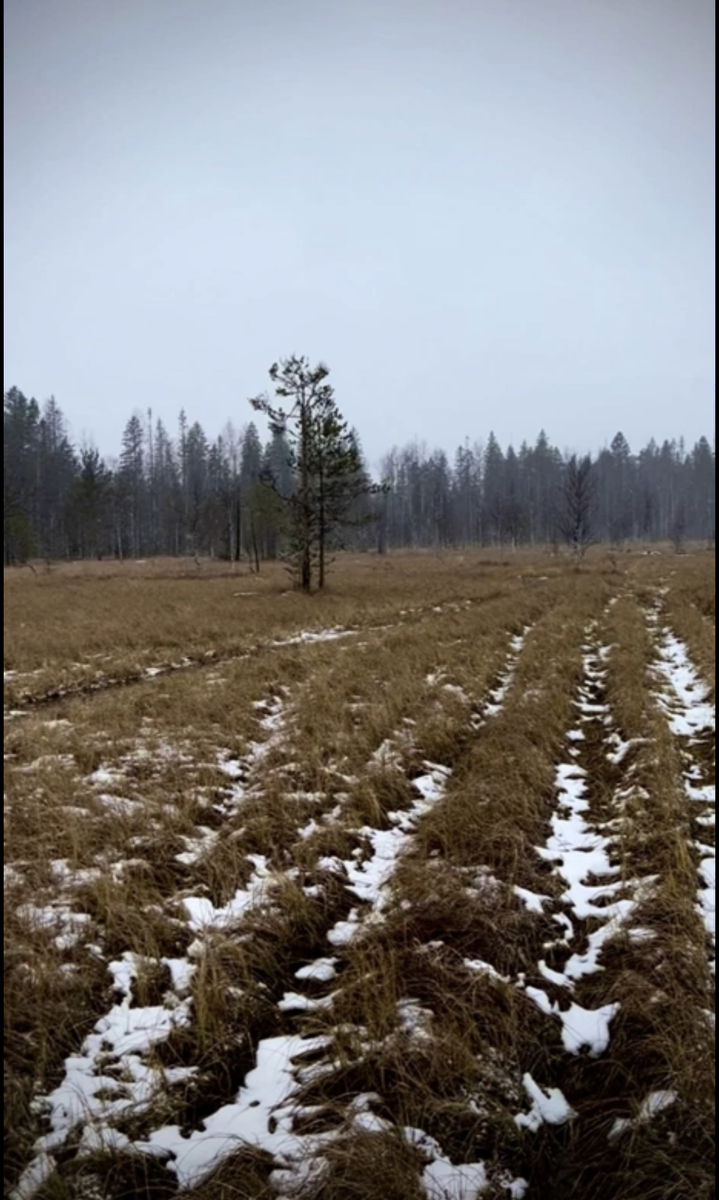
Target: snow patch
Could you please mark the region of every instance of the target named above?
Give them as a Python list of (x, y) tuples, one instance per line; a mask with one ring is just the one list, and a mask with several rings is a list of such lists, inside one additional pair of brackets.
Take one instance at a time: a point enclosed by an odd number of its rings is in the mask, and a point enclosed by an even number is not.
[(40, 1100), (38, 1106), (48, 1119), (51, 1130), (39, 1138), (35, 1145), (35, 1156), (16, 1189), (17, 1200), (30, 1200), (54, 1168), (53, 1153), (61, 1150), (74, 1129), (83, 1128), (80, 1150), (90, 1154), (99, 1148), (126, 1148), (128, 1140), (113, 1127), (114, 1119), (145, 1111), (162, 1088), (193, 1076), (195, 1068), (176, 1068), (165, 1070), (147, 1065), (142, 1059), (155, 1045), (165, 1040), (173, 1029), (190, 1021), (190, 1002), (172, 997), (172, 1007), (157, 1005), (133, 1007), (132, 989), (145, 960), (127, 951), (121, 959), (108, 964), (115, 990), (121, 997), (95, 1025), (93, 1032), (84, 1039), (80, 1054), (66, 1058), (64, 1079), (55, 1090)]
[(477, 1200), (480, 1194), (488, 1185), (488, 1177), (484, 1163), (474, 1163), (455, 1165), (445, 1158), (438, 1158), (424, 1169), (422, 1183), (428, 1200)]
[(659, 1090), (650, 1093), (643, 1101), (637, 1114), (634, 1118), (618, 1118), (614, 1123), (608, 1135), (610, 1141), (615, 1140), (624, 1133), (632, 1130), (640, 1125), (648, 1123), (657, 1115), (675, 1103), (677, 1097), (675, 1092), (668, 1090)]
[(298, 980), (316, 982), (328, 982), (335, 978), (336, 974), (336, 964), (339, 960), (335, 957), (321, 958), (306, 966), (301, 968), (295, 972), (295, 976)]
[(302, 1167), (317, 1149), (321, 1139), (315, 1137), (300, 1137), (292, 1131), (294, 1111), (290, 1101), (296, 1085), (295, 1062), (327, 1047), (327, 1039), (278, 1036), (261, 1041), (257, 1048), (256, 1066), (248, 1075), (234, 1102), (223, 1106), (204, 1120), (204, 1127), (185, 1136), (178, 1126), (168, 1126), (152, 1132), (146, 1140), (133, 1143), (136, 1151), (169, 1157), (168, 1168), (174, 1172), (182, 1189), (197, 1186), (223, 1158), (245, 1143), (262, 1148), (273, 1155), (279, 1168), (286, 1172), (289, 1180), (301, 1178)]
[[(411, 781), (419, 797), (409, 810), (388, 813), (388, 819), (394, 826), (387, 831), (364, 826), (359, 832), (369, 841), (371, 849), (367, 857), (360, 860), (346, 860), (342, 864), (348, 880), (347, 887), (357, 898), (372, 906), (376, 916), (382, 913), (390, 903), (391, 891), (389, 884), (401, 855), (407, 852), (412, 843), (412, 832), (420, 818), (443, 796), (447, 781), (451, 773), (449, 768), (429, 762), (424, 764), (428, 773)], [(327, 936), (333, 945), (346, 945), (360, 928), (359, 919), (351, 914), (349, 920), (337, 923)]]
[(561, 1125), (576, 1117), (577, 1113), (569, 1105), (560, 1089), (551, 1087), (544, 1089), (537, 1084), (530, 1073), (523, 1075), (523, 1085), (532, 1103), (530, 1111), (525, 1114), (519, 1114), (514, 1118), (517, 1126), (536, 1132), (542, 1124)]
[(225, 929), (238, 922), (248, 909), (258, 905), (266, 900), (272, 879), (272, 874), (267, 865), (267, 857), (260, 855), (249, 855), (247, 860), (253, 863), (255, 869), (246, 887), (237, 890), (233, 898), (225, 905), (218, 908), (206, 897), (198, 896), (183, 897), (182, 903), (187, 913), (189, 928), (195, 933), (212, 929)]

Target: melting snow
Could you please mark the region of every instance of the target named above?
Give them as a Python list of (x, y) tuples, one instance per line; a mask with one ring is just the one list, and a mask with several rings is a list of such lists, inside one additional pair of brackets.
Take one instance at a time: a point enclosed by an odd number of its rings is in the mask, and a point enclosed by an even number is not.
[(588, 1010), (575, 1003), (571, 1003), (568, 1009), (562, 1010), (557, 1002), (551, 1002), (543, 990), (527, 986), (526, 993), (544, 1013), (558, 1017), (562, 1024), (562, 1041), (568, 1053), (577, 1054), (586, 1047), (594, 1058), (601, 1055), (609, 1044), (609, 1024), (619, 1009), (619, 1004), (615, 1003), (602, 1006), (598, 1009)]
[(10, 1193), (9, 1200), (31, 1200), (40, 1189), (50, 1178), (55, 1168), (55, 1158), (42, 1150), (32, 1161), (28, 1167), (22, 1174), (17, 1185)]
[(29, 903), (21, 905), (17, 910), (18, 917), (36, 930), (44, 930), (55, 933), (53, 940), (56, 947), (61, 950), (71, 949), (87, 931), (87, 926), (92, 923), (92, 919), (88, 914), (75, 912), (68, 905), (56, 902), (47, 906), (37, 906)]
[(334, 999), (333, 994), (320, 998), (311, 998), (297, 992), (286, 992), (278, 1002), (277, 1006), (280, 1012), (290, 1012), (313, 1011), (330, 1007)]
[[(409, 810), (389, 813), (388, 818), (394, 827), (385, 831), (364, 826), (360, 831), (370, 842), (371, 854), (360, 861), (346, 860), (343, 864), (348, 880), (348, 889), (360, 899), (372, 905), (376, 913), (381, 913), (390, 902), (391, 894), (388, 886), (399, 858), (412, 844), (412, 832), (417, 822), (443, 795), (450, 770), (437, 764), (426, 763), (427, 774), (412, 780), (412, 786), (421, 794)], [(359, 919), (350, 914), (349, 920), (337, 923), (327, 936), (334, 945), (345, 945), (359, 929)]]
[(330, 641), (357, 635), (359, 631), (338, 627), (315, 631), (304, 631), (294, 636), (282, 639), (273, 640), (271, 644), (276, 647), (283, 647), (295, 645), (310, 644), (326, 641)]
[(327, 935), (327, 940), (333, 945), (339, 948), (348, 944), (356, 935), (359, 931), (361, 927), (359, 909), (352, 909), (346, 921), (340, 921), (336, 923)]
[(478, 1196), (489, 1185), (485, 1166), (481, 1163), (474, 1163), (455, 1165), (445, 1158), (438, 1158), (425, 1169), (421, 1180), (428, 1200), (477, 1200)]
[(543, 913), (543, 906), (544, 902), (550, 901), (551, 897), (543, 894), (535, 893), (529, 890), (515, 885), (513, 891), (524, 903), (527, 909), (532, 912)]
[(247, 860), (253, 863), (255, 870), (246, 888), (238, 889), (232, 899), (226, 905), (216, 908), (208, 898), (199, 896), (184, 897), (182, 902), (188, 915), (190, 928), (194, 933), (213, 928), (226, 928), (237, 922), (248, 909), (261, 903), (266, 899), (270, 882), (272, 877), (264, 855), (249, 855)]
[(619, 1003), (611, 1003), (594, 1010), (588, 1010), (573, 1002), (567, 1011), (558, 1013), (563, 1025), (562, 1040), (566, 1050), (570, 1053), (577, 1053), (586, 1046), (592, 1056), (600, 1056), (609, 1044), (609, 1023), (619, 1010)]
[(212, 848), (219, 839), (219, 832), (199, 825), (196, 830), (200, 837), (190, 838), (185, 835), (182, 839), (188, 849), (175, 855), (175, 860), (184, 865), (193, 865), (203, 858)]
[(190, 990), (192, 978), (197, 968), (185, 958), (161, 958), (162, 964), (166, 966), (170, 972), (172, 984), (172, 988), (178, 995), (182, 995)]
[[(562, 898), (572, 914), (558, 913), (555, 918), (566, 929), (566, 936), (557, 944), (570, 945), (574, 937), (573, 918), (578, 921), (590, 919), (602, 922), (587, 937), (585, 950), (573, 952), (560, 972), (540, 961), (539, 970), (545, 979), (572, 992), (576, 981), (601, 969), (599, 960), (603, 947), (625, 922), (636, 906), (637, 881), (594, 882), (611, 879), (619, 872), (610, 859), (612, 840), (587, 822), (589, 803), (586, 793), (586, 771), (575, 762), (560, 763), (555, 771), (558, 808), (551, 820), (551, 834), (545, 847), (536, 848), (541, 857), (554, 865), (554, 871), (566, 885)], [(577, 1053), (586, 1047), (594, 1057), (603, 1053), (609, 1042), (609, 1025), (620, 1006), (614, 1002), (590, 1011), (572, 1000), (567, 1008), (551, 1001), (544, 990), (527, 986), (526, 993), (546, 1014), (558, 1017), (562, 1025), (562, 1041), (568, 1053)], [(612, 722), (606, 704), (596, 702), (595, 689), (605, 677), (605, 669), (600, 665), (607, 657), (603, 647), (595, 649), (589, 644), (584, 646), (583, 666), (586, 683), (580, 688), (577, 704), (583, 723), (600, 721), (603, 727)], [(631, 888), (632, 899), (618, 894)], [(577, 731), (572, 731), (570, 742), (578, 742)]]
[(502, 982), (508, 982), (508, 978), (502, 975), (490, 964), (482, 960), (465, 958), (463, 961), (465, 968), (475, 973), (482, 974), (486, 974), (492, 978)]
[(671, 728), (675, 735), (692, 736), (704, 729), (714, 729), (715, 721), (714, 706), (707, 700), (708, 690), (702, 682), (692, 664), (686, 647), (670, 630), (664, 630), (659, 645), (660, 655), (656, 665), (657, 670), (669, 686), (670, 696), (661, 698), (662, 705), (669, 718)]
[(143, 964), (143, 959), (128, 952), (119, 960), (109, 964), (115, 989), (122, 997), (95, 1025), (93, 1032), (86, 1037), (79, 1054), (66, 1058), (64, 1079), (56, 1089), (41, 1101), (50, 1125), (50, 1131), (37, 1140), (35, 1147), (36, 1155), (16, 1189), (16, 1200), (28, 1200), (53, 1171), (55, 1164), (52, 1154), (63, 1147), (73, 1129), (84, 1128), (81, 1147), (88, 1154), (101, 1145), (117, 1145), (124, 1140), (108, 1123), (115, 1118), (143, 1111), (149, 1106), (160, 1088), (192, 1076), (195, 1068), (176, 1068), (168, 1070), (148, 1066), (142, 1058), (154, 1045), (166, 1039), (172, 1029), (189, 1021), (189, 1001), (182, 1001), (169, 1008), (159, 1005), (132, 1007), (132, 987)]
[(527, 626), (521, 635), (514, 635), (510, 640), (509, 646), (510, 654), (505, 671), (496, 687), (490, 693), (490, 701), (486, 706), (484, 712), (485, 717), (495, 716), (500, 712), (513, 681), (518, 661), (523, 648), (526, 637), (531, 627)]
[(106, 808), (123, 816), (131, 816), (145, 812), (145, 805), (141, 802), (118, 796), (112, 794), (102, 793), (96, 797)]
[(336, 964), (339, 960), (333, 956), (329, 958), (321, 958), (306, 966), (301, 968), (295, 972), (295, 978), (306, 981), (319, 982), (328, 982), (335, 978), (336, 974)]
[(261, 1041), (258, 1046), (256, 1067), (248, 1074), (235, 1102), (225, 1105), (203, 1120), (204, 1128), (185, 1137), (178, 1126), (170, 1126), (154, 1131), (146, 1140), (133, 1144), (136, 1150), (171, 1157), (168, 1168), (174, 1171), (182, 1188), (194, 1187), (228, 1154), (242, 1142), (257, 1146), (273, 1154), (279, 1167), (301, 1170), (301, 1165), (318, 1145), (318, 1138), (296, 1136), (292, 1128), (294, 1110), (288, 1102), (295, 1087), (294, 1061), (327, 1047), (327, 1039), (279, 1036)]
[[(659, 642), (659, 655), (656, 665), (657, 672), (665, 683), (665, 689), (657, 699), (666, 716), (675, 737), (686, 739), (689, 744), (701, 734), (715, 729), (715, 709), (708, 699), (708, 690), (701, 680), (691, 661), (687, 648), (670, 630), (663, 629)], [(700, 855), (698, 898), (698, 910), (704, 921), (705, 927), (714, 945), (716, 936), (716, 916), (715, 844), (701, 840), (697, 835), (695, 846)], [(692, 805), (702, 803), (708, 807), (706, 812), (691, 814), (695, 827), (710, 828), (715, 824), (715, 785), (696, 783), (702, 774), (697, 764), (692, 763), (684, 769), (685, 792)]]
[(528, 1114), (518, 1114), (515, 1118), (515, 1122), (519, 1128), (527, 1128), (534, 1132), (543, 1124), (561, 1125), (574, 1118), (577, 1114), (568, 1103), (560, 1089), (551, 1087), (543, 1090), (534, 1080), (531, 1074), (527, 1073), (523, 1077), (523, 1085), (533, 1105)]
[(636, 1118), (618, 1118), (614, 1123), (609, 1133), (609, 1140), (612, 1141), (639, 1125), (648, 1123), (659, 1113), (672, 1105), (676, 1100), (676, 1093), (668, 1090), (659, 1090), (649, 1094), (642, 1103)]

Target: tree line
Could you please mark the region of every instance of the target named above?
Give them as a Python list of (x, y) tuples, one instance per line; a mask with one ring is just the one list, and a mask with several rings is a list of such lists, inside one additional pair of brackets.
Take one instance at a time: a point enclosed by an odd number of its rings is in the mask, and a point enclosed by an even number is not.
[(715, 448), (704, 436), (690, 448), (681, 441), (650, 442), (634, 453), (621, 432), (601, 451), (580, 461), (553, 445), (543, 430), (534, 441), (503, 448), (494, 435), (458, 446), (453, 456), (418, 443), (392, 448), (381, 461), (377, 478), (371, 479), (356, 431), (349, 428), (338, 408), (323, 364), (313, 367), (301, 357), (275, 363), (269, 372), (275, 398), (262, 394), (250, 402), (269, 422), (264, 439), (253, 420), (239, 427), (229, 421), (214, 441), (182, 411), (173, 434), (149, 411), (129, 417), (117, 458), (104, 458), (93, 444), (73, 445), (63, 413), (53, 397), (42, 405), (13, 386), (4, 396), (4, 552), (6, 566), (38, 557), (49, 559), (189, 555), (248, 561), (258, 571), (262, 561), (288, 555), (301, 586), (323, 583), (329, 556), (337, 546), (384, 552), (401, 548), (544, 545), (567, 539), (568, 482), (583, 463), (585, 500), (583, 538), (619, 545), (629, 541), (714, 540)]

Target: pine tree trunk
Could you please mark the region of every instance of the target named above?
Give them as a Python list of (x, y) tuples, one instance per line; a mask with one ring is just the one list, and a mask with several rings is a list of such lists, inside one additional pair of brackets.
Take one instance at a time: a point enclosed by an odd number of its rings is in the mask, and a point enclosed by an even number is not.
[(300, 400), (301, 426), (301, 527), (300, 562), (300, 582), (301, 590), (308, 593), (311, 591), (312, 575), (311, 552), (311, 521), (309, 483), (309, 460), (311, 436), (308, 403), (303, 394)]
[(241, 545), (241, 500), (239, 494), (236, 501), (235, 524), (235, 561), (240, 563), (242, 550)]
[(320, 462), (319, 497), (319, 515), (318, 513), (319, 537), (318, 578), (318, 587), (323, 590), (325, 583), (325, 571), (326, 511), (325, 481), (321, 463)]

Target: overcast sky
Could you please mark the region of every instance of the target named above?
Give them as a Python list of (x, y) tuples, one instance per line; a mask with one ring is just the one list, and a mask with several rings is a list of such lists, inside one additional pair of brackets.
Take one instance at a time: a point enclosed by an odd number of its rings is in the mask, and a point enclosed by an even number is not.
[(86, 433), (113, 456), (132, 410), (150, 408), (173, 428), (181, 406), (214, 437), (228, 418), (240, 425), (252, 417), (246, 397), (265, 389), (269, 364), (295, 351), (329, 363), (340, 409), (356, 425), (371, 463), (393, 444), (416, 438), (451, 450), (466, 437), (534, 438), (542, 425), (561, 447), (599, 448), (621, 428), (634, 448), (651, 436), (714, 434), (714, 2), (706, 0), (5, 0), (5, 381), (42, 400), (54, 392), (78, 439)]

